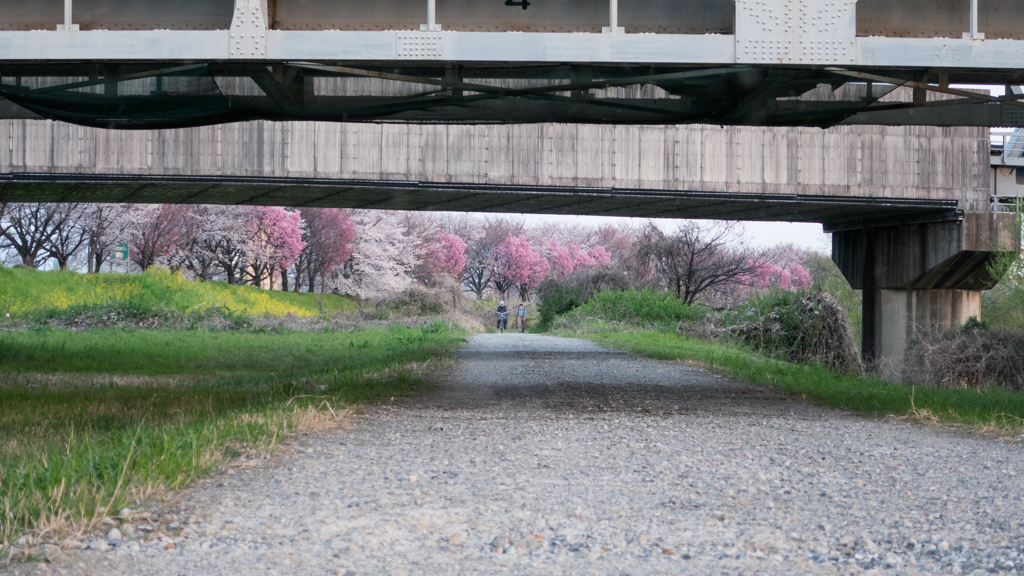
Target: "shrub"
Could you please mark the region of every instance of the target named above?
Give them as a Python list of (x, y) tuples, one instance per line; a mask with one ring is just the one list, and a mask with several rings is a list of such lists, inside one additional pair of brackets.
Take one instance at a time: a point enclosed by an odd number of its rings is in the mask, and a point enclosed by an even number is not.
[(802, 292), (772, 291), (751, 300), (737, 312), (721, 317), (730, 331), (751, 347), (770, 356), (798, 363), (817, 364), (845, 373), (860, 373), (862, 367), (848, 315), (835, 298), (827, 293), (818, 291), (810, 293)]
[(674, 294), (661, 292), (648, 288), (642, 290), (608, 291), (595, 293), (586, 303), (561, 316), (562, 328), (577, 328), (589, 321), (595, 321), (601, 324), (616, 323), (647, 328), (672, 329), (681, 322), (693, 322), (701, 320), (707, 315), (708, 309), (701, 304), (687, 305)]
[(974, 318), (962, 327), (946, 334), (920, 340), (908, 353), (908, 365), (915, 367), (913, 373), (908, 375), (908, 379), (921, 384), (943, 388), (965, 388), (978, 390), (995, 387), (1011, 390), (1024, 390), (1024, 334), (1006, 331), (990, 332)]
[[(982, 292), (982, 314), (995, 330), (1010, 330), (1024, 333), (1024, 242), (1019, 252), (998, 252), (996, 256), (989, 264), (988, 272), (1000, 281), (993, 289)], [(1020, 200), (1013, 209), (1016, 213), (1016, 224), (1018, 229), (1024, 234), (1024, 224), (1021, 219), (1024, 214), (1024, 200)]]
[(582, 305), (592, 298), (597, 293), (603, 291), (622, 291), (629, 288), (629, 281), (621, 274), (608, 270), (585, 270), (569, 276), (563, 280), (548, 279), (541, 284), (538, 290), (538, 295), (541, 301), (539, 308), (541, 323), (548, 324), (557, 316), (568, 312)]

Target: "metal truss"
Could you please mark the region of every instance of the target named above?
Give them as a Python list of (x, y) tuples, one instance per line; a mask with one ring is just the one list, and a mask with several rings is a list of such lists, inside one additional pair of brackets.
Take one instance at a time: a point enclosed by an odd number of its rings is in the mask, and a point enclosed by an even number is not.
[[(116, 128), (178, 127), (257, 119), (367, 122), (476, 123), (521, 123), (554, 122), (612, 124), (700, 124), (827, 127), (842, 124), (1024, 126), (1024, 97), (1011, 90), (1003, 98), (949, 87), (950, 72), (930, 70), (860, 70), (848, 67), (750, 66), (689, 67), (624, 65), (543, 64), (494, 66), (475, 63), (414, 64), (381, 63), (361, 65), (287, 60), (279, 63), (209, 62), (162, 65), (136, 63), (0, 64), (0, 96), (37, 116), (89, 125)], [(1001, 79), (1016, 81), (1018, 77), (1004, 74)]]

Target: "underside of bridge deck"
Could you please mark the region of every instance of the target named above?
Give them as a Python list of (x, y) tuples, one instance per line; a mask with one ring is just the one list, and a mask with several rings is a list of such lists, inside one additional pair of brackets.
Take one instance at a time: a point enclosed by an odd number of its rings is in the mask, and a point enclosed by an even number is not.
[(463, 184), (454, 183), (308, 179), (300, 178), (132, 176), (93, 174), (19, 174), (0, 174), (0, 202), (102, 202), (264, 205), (359, 208), (399, 210), (618, 216), (645, 218), (680, 218), (823, 223), (828, 231), (870, 226), (957, 220), (962, 215), (955, 200), (882, 198), (771, 194), (746, 194), (643, 189)]

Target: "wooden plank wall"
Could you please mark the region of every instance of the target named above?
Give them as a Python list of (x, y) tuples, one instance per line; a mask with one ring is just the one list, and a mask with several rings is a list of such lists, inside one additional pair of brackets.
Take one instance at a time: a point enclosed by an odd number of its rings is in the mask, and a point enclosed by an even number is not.
[(797, 194), (864, 197), (956, 199), (967, 212), (988, 211), (989, 178), (988, 131), (983, 128), (853, 126), (823, 130), (812, 128), (723, 127), (702, 125), (639, 126), (540, 124), (468, 126), (461, 125), (355, 124), (312, 122), (249, 122), (176, 130), (108, 131), (43, 120), (1, 120), (0, 125), (0, 173), (20, 172), (173, 175), (224, 175), (399, 180), (533, 186), (610, 187), (766, 194)]

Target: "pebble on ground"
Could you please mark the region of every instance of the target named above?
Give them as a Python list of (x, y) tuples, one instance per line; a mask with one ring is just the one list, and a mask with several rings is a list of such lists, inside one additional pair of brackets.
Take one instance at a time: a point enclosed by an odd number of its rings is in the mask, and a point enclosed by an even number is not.
[(801, 403), (774, 390), (733, 381), (685, 364), (640, 358), (579, 340), (511, 333), (474, 336), (459, 356), (458, 368), (431, 393), (365, 409), (350, 429), (293, 439), (285, 454), (208, 479), (179, 494), (171, 525), (143, 531), (130, 523), (94, 535), (72, 550), (48, 549), (49, 563), (13, 565), (16, 573), (103, 574), (336, 574), (341, 575), (576, 574), (1024, 574), (1024, 463), (1019, 445), (908, 424), (879, 421)]

